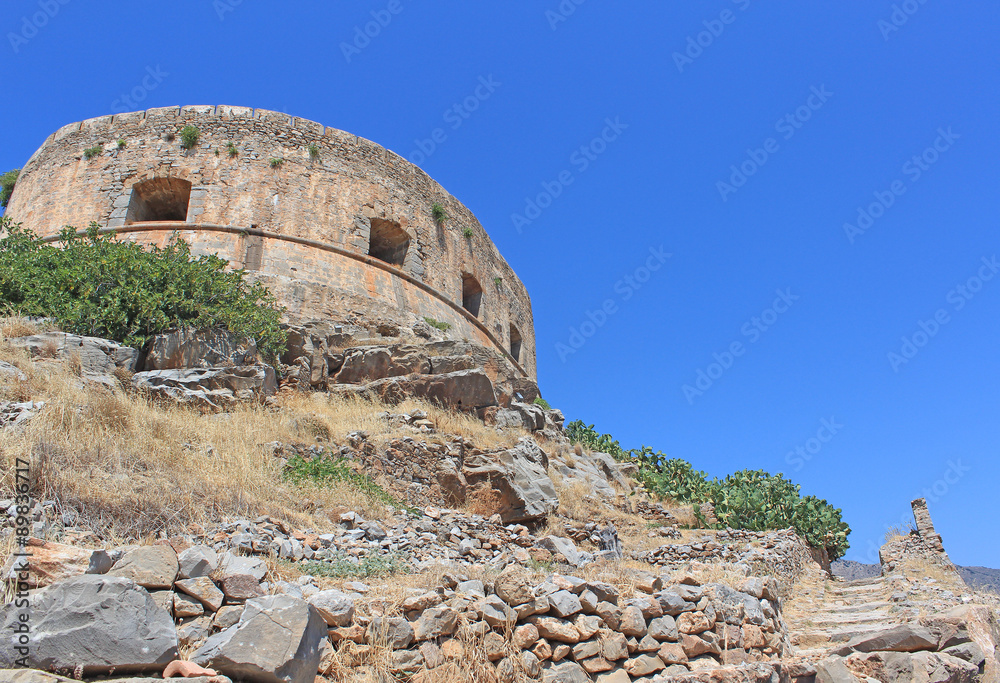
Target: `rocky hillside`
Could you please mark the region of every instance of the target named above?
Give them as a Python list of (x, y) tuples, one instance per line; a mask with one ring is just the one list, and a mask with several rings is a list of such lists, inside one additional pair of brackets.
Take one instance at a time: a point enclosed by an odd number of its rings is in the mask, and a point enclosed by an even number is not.
[[(996, 681), (1000, 632), (995, 598), (973, 592), (956, 574), (923, 506), (915, 502), (917, 532), (887, 543), (875, 583), (844, 582), (827, 573), (823, 553), (790, 529), (763, 532), (705, 527), (709, 512), (652, 496), (634, 481), (635, 467), (567, 440), (561, 413), (499, 394), (529, 390), (476, 374), (475, 360), (450, 346), (441, 353), (390, 345), (339, 350), (324, 336), (296, 343), (299, 373), (269, 374), (263, 363), (233, 364), (253, 352), (220, 335), (167, 336), (148, 348), (137, 373), (138, 351), (109, 341), (42, 329), (20, 319), (0, 325), (0, 447), (5, 498), (0, 505), (7, 601), (0, 614), (6, 633), (24, 633), (0, 653), (0, 679), (31, 683), (188, 677), (203, 683), (233, 681), (451, 681), (629, 683), (633, 681)], [(395, 366), (418, 370), (388, 378), (373, 375)], [(152, 363), (186, 366), (145, 370)]]
[[(957, 570), (966, 584), (972, 588), (1000, 593), (1000, 570), (991, 568), (971, 566), (956, 566)], [(847, 580), (855, 580), (880, 576), (881, 565), (860, 563), (853, 561), (841, 560), (831, 563), (831, 570), (835, 576), (841, 577)]]

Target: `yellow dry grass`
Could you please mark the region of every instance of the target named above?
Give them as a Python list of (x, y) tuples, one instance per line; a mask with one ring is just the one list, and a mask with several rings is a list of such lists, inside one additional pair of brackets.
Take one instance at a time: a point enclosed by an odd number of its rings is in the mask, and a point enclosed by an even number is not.
[[(15, 457), (32, 461), (33, 496), (78, 509), (83, 522), (101, 536), (135, 540), (186, 530), (190, 525), (206, 525), (226, 517), (270, 515), (299, 527), (330, 528), (329, 512), (346, 506), (373, 520), (385, 517), (386, 508), (348, 485), (294, 486), (282, 481), (279, 461), (264, 447), (267, 443), (316, 442), (317, 437), (344, 444), (348, 433), (363, 429), (377, 445), (414, 433), (407, 426), (392, 426), (378, 414), (425, 410), (441, 434), (460, 436), (481, 449), (512, 446), (523, 433), (497, 431), (472, 417), (413, 400), (392, 407), (371, 401), (292, 392), (278, 397), (276, 406), (244, 405), (224, 414), (204, 414), (192, 409), (155, 403), (133, 393), (82, 383), (74, 363), (30, 361), (25, 354), (0, 340), (0, 358), (17, 366), (28, 376), (26, 382), (0, 376), (0, 400), (45, 401), (45, 408), (22, 429), (0, 431), (0, 486), (7, 490), (13, 485)], [(429, 441), (444, 438), (430, 433), (421, 437)]]

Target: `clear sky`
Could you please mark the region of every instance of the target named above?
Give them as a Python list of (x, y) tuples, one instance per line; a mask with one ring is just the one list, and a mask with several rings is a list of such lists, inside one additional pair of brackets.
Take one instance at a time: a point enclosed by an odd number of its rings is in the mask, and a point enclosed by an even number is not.
[(5, 0), (0, 59), (5, 79), (0, 170), (19, 167), (53, 130), (66, 123), (114, 112), (169, 105), (232, 104), (279, 110), (367, 137), (413, 160), (473, 210), (533, 296), (540, 386), (550, 403), (633, 446), (647, 444), (718, 476), (746, 467), (785, 472), (809, 492), (840, 506), (854, 531), (848, 558), (872, 562), (886, 526), (905, 518), (912, 498), (924, 495), (954, 561), (999, 567), (1000, 293), (1000, 192), (1000, 8), (994, 0), (765, 3), (761, 0), (464, 2), (369, 1), (264, 3), (257, 0), (182, 0), (118, 3), (77, 0)]

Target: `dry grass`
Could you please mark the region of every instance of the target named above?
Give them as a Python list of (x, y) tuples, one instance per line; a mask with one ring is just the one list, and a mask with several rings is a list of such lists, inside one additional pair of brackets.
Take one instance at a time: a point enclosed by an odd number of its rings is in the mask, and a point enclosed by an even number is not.
[(0, 340), (15, 338), (34, 335), (43, 331), (43, 326), (37, 323), (32, 322), (20, 316), (10, 316), (6, 317), (0, 317)]
[(502, 500), (500, 494), (491, 486), (485, 482), (481, 482), (467, 491), (465, 504), (463, 506), (466, 512), (488, 518), (502, 511)]
[(909, 535), (913, 530), (913, 526), (910, 524), (904, 524), (903, 523), (890, 526), (885, 530), (884, 543), (888, 543), (898, 538), (903, 538)]
[(375, 402), (293, 392), (279, 397), (276, 409), (248, 404), (225, 414), (207, 415), (184, 407), (159, 405), (134, 395), (82, 383), (70, 363), (30, 363), (25, 354), (0, 341), (0, 357), (22, 369), (29, 378), (23, 383), (9, 377), (0, 378), (0, 400), (44, 400), (47, 406), (21, 430), (0, 431), (0, 486), (8, 490), (13, 484), (15, 457), (28, 458), (32, 461), (34, 496), (77, 509), (83, 522), (104, 538), (138, 539), (164, 533), (178, 533), (194, 525), (205, 526), (226, 517), (269, 515), (300, 527), (330, 528), (330, 513), (352, 508), (370, 520), (385, 517), (385, 507), (347, 485), (293, 486), (281, 480), (280, 462), (266, 451), (263, 444), (324, 440), (346, 443), (346, 434), (362, 429), (376, 445), (414, 433), (406, 426), (392, 427), (379, 413), (425, 410), (441, 431), (463, 437), (467, 442), (483, 448), (513, 445), (521, 433), (502, 433), (474, 419), (413, 400), (391, 407)]

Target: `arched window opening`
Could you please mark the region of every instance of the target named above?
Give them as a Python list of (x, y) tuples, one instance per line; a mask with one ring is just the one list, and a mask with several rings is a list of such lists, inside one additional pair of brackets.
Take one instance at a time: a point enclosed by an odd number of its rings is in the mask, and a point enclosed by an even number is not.
[(392, 265), (403, 266), (410, 241), (409, 235), (402, 229), (398, 223), (384, 219), (372, 218), (369, 243), (369, 255)]
[(463, 307), (476, 317), (479, 318), (482, 298), (482, 287), (476, 278), (470, 274), (464, 273), (462, 279)]
[(516, 361), (520, 362), (520, 357), (522, 345), (522, 337), (518, 329), (512, 324), (510, 326), (510, 353)]
[(133, 186), (125, 222), (127, 224), (139, 222), (164, 221), (186, 221), (192, 186), (190, 182), (176, 178), (161, 177), (144, 181)]

